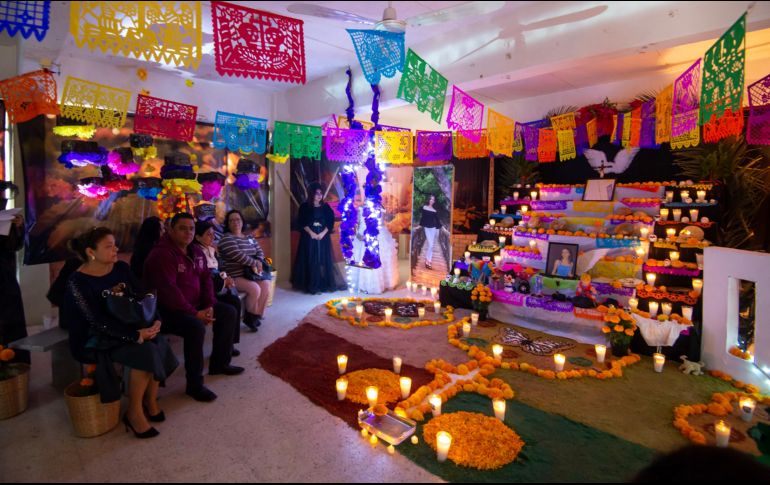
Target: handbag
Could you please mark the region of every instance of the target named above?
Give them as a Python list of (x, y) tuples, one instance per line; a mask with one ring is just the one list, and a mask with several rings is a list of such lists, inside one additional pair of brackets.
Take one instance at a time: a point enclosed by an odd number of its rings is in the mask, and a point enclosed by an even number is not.
[(262, 263), (262, 272), (258, 274), (253, 271), (252, 267), (248, 266), (244, 266), (244, 270), (243, 277), (252, 281), (268, 281), (272, 279), (272, 274), (273, 270), (272, 266), (268, 264), (264, 257), (256, 259)]
[(149, 293), (143, 296), (136, 295), (129, 291), (123, 282), (110, 290), (104, 290), (102, 295), (105, 299), (108, 311), (113, 317), (123, 324), (136, 328), (146, 328), (152, 326), (155, 319), (157, 307), (157, 296), (153, 293)]

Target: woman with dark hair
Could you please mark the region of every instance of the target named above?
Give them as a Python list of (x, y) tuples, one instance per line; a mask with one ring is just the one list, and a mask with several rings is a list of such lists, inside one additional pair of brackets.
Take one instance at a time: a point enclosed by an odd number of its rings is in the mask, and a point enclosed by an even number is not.
[[(23, 247), (25, 231), (23, 217), (19, 214), (13, 217), (8, 235), (0, 235), (0, 306), (2, 310), (0, 314), (0, 344), (5, 346), (14, 341), (27, 337), (27, 332), (21, 291), (16, 274), (16, 252)], [(30, 356), (28, 351), (17, 349), (14, 362), (30, 363)], [(0, 209), (5, 206), (6, 199), (0, 197)], [(0, 181), (2, 183), (15, 187), (15, 185)]]
[(343, 290), (347, 287), (334, 264), (332, 257), (330, 234), (334, 227), (334, 212), (323, 199), (324, 195), (320, 184), (315, 183), (308, 186), (308, 200), (299, 207), (298, 222), (301, 236), (293, 269), (291, 281), (294, 289), (313, 294)]
[(432, 269), (432, 263), (435, 241), (442, 226), (437, 211), (434, 206), (436, 199), (435, 195), (430, 194), (427, 205), (423, 206), (419, 225), (424, 228), (426, 239), (425, 266), (428, 269)]
[(152, 216), (145, 219), (142, 223), (138, 232), (130, 262), (130, 266), (131, 270), (137, 279), (141, 281), (143, 277), (143, 269), (144, 263), (152, 248), (160, 239), (165, 232), (165, 228), (159, 217)]
[(118, 251), (113, 233), (107, 228), (100, 227), (92, 229), (70, 243), (70, 247), (85, 263), (68, 279), (65, 304), (61, 314), (68, 322), (70, 333), (70, 343), (73, 355), (80, 362), (97, 363), (96, 380), (103, 402), (111, 402), (120, 399), (120, 390), (112, 362), (118, 362), (131, 369), (130, 380), (128, 388), (129, 406), (123, 420), (127, 430), (131, 429), (137, 438), (150, 438), (160, 434), (147, 421), (160, 422), (165, 420), (165, 416), (158, 406), (157, 400), (158, 386), (179, 365), (164, 337), (159, 334), (161, 322), (157, 319), (150, 328), (135, 328), (120, 321), (110, 312), (105, 295), (108, 291), (129, 291), (134, 294), (141, 294), (140, 288), (126, 263), (117, 260)]
[(264, 252), (256, 239), (243, 233), (244, 220), (240, 211), (232, 210), (227, 213), (224, 223), (225, 233), (218, 246), (223, 262), (222, 268), (228, 275), (234, 279), (237, 290), (246, 293), (244, 319), (244, 323), (255, 332), (260, 325), (269, 295), (269, 283), (270, 275), (266, 274), (264, 266)]

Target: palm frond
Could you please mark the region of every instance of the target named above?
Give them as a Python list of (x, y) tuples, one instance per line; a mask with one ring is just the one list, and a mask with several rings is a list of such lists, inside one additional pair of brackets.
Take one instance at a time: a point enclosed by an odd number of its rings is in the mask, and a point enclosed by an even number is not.
[(546, 113), (544, 117), (545, 118), (549, 119), (554, 116), (557, 116), (577, 111), (579, 107), (573, 106), (568, 106), (567, 105), (553, 108)]

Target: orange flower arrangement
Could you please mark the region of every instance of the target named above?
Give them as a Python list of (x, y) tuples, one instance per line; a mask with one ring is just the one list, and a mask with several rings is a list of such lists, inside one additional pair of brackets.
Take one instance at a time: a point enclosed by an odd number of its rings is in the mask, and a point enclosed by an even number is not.
[(485, 312), (492, 301), (492, 293), (490, 289), (479, 283), (471, 292), (471, 298), (474, 309)]
[[(454, 321), (454, 306), (447, 306), (442, 318), (437, 320), (417, 320), (408, 324), (391, 321), (381, 321), (373, 324), (380, 327), (385, 327), (398, 328), (404, 330), (408, 330), (416, 327), (447, 324)], [(343, 316), (337, 308), (337, 305), (341, 299), (334, 299), (326, 302), (327, 314), (340, 320), (347, 321), (350, 325), (358, 327), (368, 327), (369, 323), (366, 320), (360, 321), (354, 316)], [(395, 299), (377, 298), (351, 298), (349, 302), (358, 302), (371, 301), (386, 302), (423, 303), (426, 308), (432, 307), (433, 300), (417, 300), (406, 298)]]
[(9, 348), (5, 348), (0, 344), (0, 381), (15, 377), (22, 373), (23, 369), (20, 364), (10, 363), (10, 362), (15, 356), (15, 352)]
[(388, 407), (383, 404), (379, 404), (379, 403), (372, 407), (372, 412), (377, 416), (383, 416), (387, 414), (388, 412)]
[[(602, 233), (587, 233), (581, 230), (575, 231), (560, 230), (553, 233), (559, 235), (567, 236), (588, 237), (606, 239), (640, 239), (636, 236), (625, 236), (621, 234), (613, 235)], [(546, 234), (549, 230), (542, 228), (523, 228), (520, 226), (516, 226), (516, 233)], [(600, 221), (598, 226), (601, 226)]]
[(652, 298), (656, 300), (661, 300), (665, 299), (674, 302), (681, 302), (690, 305), (696, 305), (700, 295), (696, 290), (692, 290), (687, 294), (680, 294), (668, 293), (666, 286), (655, 287), (651, 285), (642, 284), (637, 285), (637, 298)]
[[(187, 199), (181, 187), (175, 185), (171, 187), (164, 187), (158, 195), (156, 209), (157, 207), (158, 216), (162, 221), (172, 217), (177, 213), (184, 212), (187, 207)], [(175, 197), (174, 208), (173, 210), (166, 211), (167, 203), (166, 199), (169, 197)]]
[(68, 387), (66, 391), (68, 395), (76, 397), (86, 397), (97, 393), (98, 389), (96, 385), (93, 376), (96, 370), (96, 365), (90, 364), (85, 366), (85, 372), (86, 376)]
[(391, 371), (380, 369), (365, 369), (346, 374), (348, 385), (346, 399), (359, 404), (363, 404), (368, 406), (369, 402), (366, 395), (366, 388), (370, 386), (374, 386), (378, 388), (378, 403), (388, 403), (397, 401), (401, 395), (399, 377)]
[[(736, 392), (714, 393), (710, 402), (706, 404), (680, 405), (674, 408), (674, 415), (673, 426), (680, 431), (681, 434), (695, 444), (706, 445), (707, 441), (705, 435), (691, 427), (687, 419), (689, 416), (702, 414), (707, 412), (715, 416), (720, 417), (729, 415), (733, 413), (733, 402), (738, 401), (742, 398), (746, 397), (750, 397), (766, 405), (770, 405), (770, 397), (758, 395), (758, 392), (750, 392), (758, 390), (752, 385), (750, 390), (747, 385), (747, 392)], [(708, 371), (712, 375), (731, 378), (727, 375), (719, 371)]]
[[(697, 270), (698, 268), (697, 264), (695, 263), (676, 261), (671, 261), (671, 267), (676, 268), (684, 268), (692, 270)], [(665, 265), (664, 261), (661, 261), (653, 259), (647, 259), (646, 265), (652, 267), (664, 267)]]
[(601, 305), (596, 309), (604, 314), (603, 319), (605, 325), (602, 330), (606, 337), (611, 343), (613, 347), (625, 348), (629, 346), (632, 338), (637, 328), (636, 322), (632, 315), (621, 309), (618, 309), (613, 306), (608, 307)]
[(752, 357), (751, 353), (741, 350), (738, 346), (734, 346), (730, 348), (728, 352), (732, 355), (747, 361), (752, 359)]
[(651, 223), (653, 220), (653, 218), (649, 216), (644, 216), (622, 215), (610, 214), (605, 217), (605, 219), (610, 220), (632, 222), (638, 222)]
[(509, 245), (502, 248), (507, 251), (516, 252), (531, 253), (536, 255), (541, 253), (537, 247), (533, 248), (529, 246), (521, 246)]

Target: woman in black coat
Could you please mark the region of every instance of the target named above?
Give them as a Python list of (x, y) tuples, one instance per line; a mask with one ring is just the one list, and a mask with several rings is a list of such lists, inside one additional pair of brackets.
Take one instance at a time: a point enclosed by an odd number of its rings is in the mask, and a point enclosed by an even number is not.
[[(22, 215), (17, 215), (12, 221), (10, 231), (7, 236), (0, 235), (0, 309), (0, 344), (6, 346), (11, 342), (24, 338), (27, 334), (21, 291), (19, 284), (16, 278), (16, 252), (24, 246), (24, 223)], [(30, 363), (30, 356), (28, 351), (16, 350), (14, 362)]]

